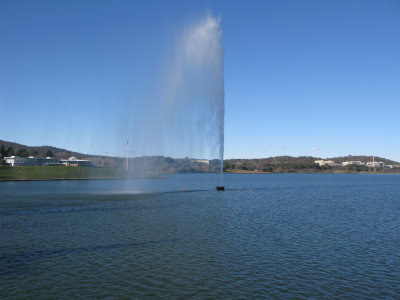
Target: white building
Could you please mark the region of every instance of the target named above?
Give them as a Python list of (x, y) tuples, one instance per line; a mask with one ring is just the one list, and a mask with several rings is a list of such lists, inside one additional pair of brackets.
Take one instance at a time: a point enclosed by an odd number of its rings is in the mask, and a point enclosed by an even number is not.
[(353, 165), (357, 166), (361, 166), (365, 165), (365, 163), (360, 161), (344, 161), (346, 162), (342, 162), (342, 166)]
[(316, 164), (320, 166), (334, 166), (335, 164), (333, 160), (316, 160), (315, 163)]
[(13, 156), (9, 157), (5, 157), (4, 159), (5, 163), (11, 166), (45, 166), (59, 164), (59, 160), (56, 159), (51, 157), (42, 158), (32, 157), (34, 156), (26, 157)]
[(12, 156), (10, 157), (5, 157), (4, 159), (5, 163), (13, 167), (16, 166), (85, 166), (89, 167), (93, 165), (89, 160), (81, 160), (74, 157), (70, 157), (69, 159), (65, 160), (60, 160), (51, 157), (41, 158), (30, 156), (32, 157), (26, 157)]
[(67, 159), (61, 159), (60, 162), (62, 164), (65, 166), (84, 166), (88, 167), (92, 166), (92, 163), (88, 160), (77, 159), (76, 157), (71, 157)]
[(209, 160), (203, 159), (195, 159), (197, 160), (192, 160), (192, 162), (196, 162), (197, 163), (209, 165)]
[(382, 162), (378, 162), (372, 161), (374, 162), (367, 162), (366, 166), (367, 165), (369, 167), (380, 168), (378, 167), (383, 167), (386, 165)]
[(5, 163), (13, 167), (22, 166), (28, 166), (32, 167), (45, 166), (55, 165), (60, 163), (58, 159), (56, 159), (53, 157), (45, 157), (47, 158), (39, 157), (28, 156), (30, 157), (9, 156), (11, 157), (5, 157), (4, 159)]

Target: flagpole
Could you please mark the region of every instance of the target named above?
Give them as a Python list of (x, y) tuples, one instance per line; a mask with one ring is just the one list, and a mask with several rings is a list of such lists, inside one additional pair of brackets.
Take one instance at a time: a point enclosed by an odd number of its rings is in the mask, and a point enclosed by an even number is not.
[(127, 138), (126, 151), (126, 169), (128, 172), (129, 168), (129, 161), (128, 157), (129, 141), (129, 137)]

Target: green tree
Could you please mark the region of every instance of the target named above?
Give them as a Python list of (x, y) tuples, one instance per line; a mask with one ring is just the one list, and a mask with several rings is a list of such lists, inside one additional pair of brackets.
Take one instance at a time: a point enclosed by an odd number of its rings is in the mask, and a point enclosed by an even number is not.
[(0, 165), (3, 165), (4, 164), (3, 160), (6, 155), (6, 151), (4, 147), (4, 145), (2, 145), (2, 147), (0, 149)]
[(16, 152), (16, 156), (24, 157), (28, 157), (29, 155), (29, 153), (26, 149), (22, 148), (20, 149)]
[(0, 149), (0, 154), (1, 158), (4, 158), (5, 157), (7, 153), (5, 148), (3, 144)]
[(9, 147), (6, 152), (6, 156), (10, 157), (8, 156), (14, 156), (15, 155), (15, 151), (14, 151), (13, 147)]
[(45, 157), (54, 157), (54, 156), (51, 150), (49, 149), (48, 149), (45, 154)]

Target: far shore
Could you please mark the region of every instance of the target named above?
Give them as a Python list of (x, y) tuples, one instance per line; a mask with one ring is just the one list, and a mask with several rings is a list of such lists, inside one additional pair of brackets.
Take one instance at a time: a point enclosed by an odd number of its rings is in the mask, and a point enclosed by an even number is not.
[[(40, 181), (61, 181), (96, 180), (112, 180), (135, 179), (161, 179), (166, 177), (164, 175), (156, 174), (150, 174), (146, 176), (116, 176), (94, 177), (65, 177), (45, 178), (47, 177), (28, 178), (18, 177), (0, 178), (0, 182), (17, 182)], [(227, 171), (223, 174), (394, 174), (398, 175), (400, 172), (348, 172), (341, 171), (321, 172), (302, 171), (284, 172), (277, 172), (247, 171), (240, 170), (236, 171)]]
[(140, 179), (159, 179), (165, 177), (159, 174), (155, 174), (151, 173), (147, 174), (132, 174), (124, 170), (119, 169), (103, 168), (81, 167), (46, 166), (30, 167), (6, 167), (0, 167), (0, 182), (11, 181), (37, 181), (82, 180), (111, 180), (135, 178)]
[(133, 177), (97, 177), (89, 178), (91, 177), (85, 178), (20, 178), (4, 179), (0, 179), (0, 182), (21, 181), (51, 181), (67, 181), (88, 180), (111, 180), (132, 179), (161, 179), (165, 178), (165, 176), (157, 175), (153, 176)]
[(400, 174), (400, 172), (399, 171), (387, 172), (369, 172), (359, 171), (361, 172), (355, 171), (318, 171), (320, 172), (312, 171), (304, 171), (298, 170), (282, 172), (272, 172), (252, 171), (243, 171), (240, 170), (236, 171), (225, 171), (224, 174)]

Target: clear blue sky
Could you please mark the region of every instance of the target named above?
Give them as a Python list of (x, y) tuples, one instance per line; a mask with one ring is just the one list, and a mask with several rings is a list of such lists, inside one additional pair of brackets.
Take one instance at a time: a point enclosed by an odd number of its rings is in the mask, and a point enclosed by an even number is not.
[(225, 53), (225, 97), (226, 109), (225, 132), (225, 158), (247, 158), (283, 155), (310, 155), (327, 157), (351, 154), (377, 155), (400, 161), (400, 17), (400, 0), (349, 0), (323, 1), (319, 0), (211, 1), (84, 1), (30, 1), (0, 0), (0, 139), (31, 145), (52, 145), (86, 153), (107, 154), (122, 154), (124, 150), (125, 125), (129, 120), (129, 112), (126, 108), (132, 98), (139, 99), (145, 95), (158, 68), (164, 65), (171, 42), (182, 27), (193, 19), (199, 18), (209, 11), (222, 18), (223, 42)]

